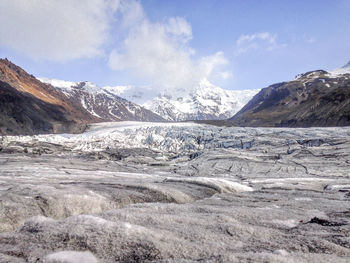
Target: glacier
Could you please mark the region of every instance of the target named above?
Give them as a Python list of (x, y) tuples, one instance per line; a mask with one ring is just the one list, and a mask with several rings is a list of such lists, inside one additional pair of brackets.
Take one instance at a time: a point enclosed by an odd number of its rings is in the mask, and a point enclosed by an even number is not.
[(350, 186), (350, 127), (332, 128), (310, 128), (306, 129), (221, 127), (192, 123), (112, 122), (93, 124), (83, 134), (66, 134), (23, 136), (1, 136), (0, 142), (0, 262), (111, 262), (348, 262), (350, 255)]

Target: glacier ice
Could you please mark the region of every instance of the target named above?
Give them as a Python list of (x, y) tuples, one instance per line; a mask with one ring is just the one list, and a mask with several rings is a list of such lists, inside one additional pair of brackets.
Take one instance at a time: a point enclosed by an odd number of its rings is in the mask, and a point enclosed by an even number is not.
[(61, 251), (53, 253), (52, 253), (48, 255), (44, 258), (44, 262), (47, 263), (98, 263), (98, 260), (89, 252), (83, 251), (85, 252), (71, 251)]
[(93, 125), (83, 134), (72, 134), (0, 137), (0, 262), (69, 262), (72, 258), (103, 262), (321, 262), (347, 262), (350, 255), (350, 203), (350, 127), (300, 129), (219, 127), (189, 123), (157, 123), (121, 122), (117, 123), (101, 123)]

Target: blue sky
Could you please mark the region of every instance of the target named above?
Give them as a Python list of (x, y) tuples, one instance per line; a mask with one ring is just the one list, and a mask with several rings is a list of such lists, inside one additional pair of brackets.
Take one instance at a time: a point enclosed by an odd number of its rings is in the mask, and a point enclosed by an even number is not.
[(0, 57), (6, 57), (36, 76), (75, 81), (88, 80), (102, 86), (107, 85), (128, 85), (151, 86), (157, 89), (190, 89), (204, 78), (226, 89), (251, 89), (262, 88), (277, 82), (293, 79), (296, 74), (317, 69), (333, 69), (341, 66), (350, 60), (350, 1), (344, 0), (273, 1), (195, 0), (90, 0), (88, 5), (83, 0), (39, 0), (35, 2), (19, 0), (1, 0), (0, 5)]

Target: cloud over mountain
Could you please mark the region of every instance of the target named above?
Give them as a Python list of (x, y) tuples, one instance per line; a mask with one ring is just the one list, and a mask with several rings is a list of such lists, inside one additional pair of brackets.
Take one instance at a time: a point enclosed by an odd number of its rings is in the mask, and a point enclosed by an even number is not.
[[(193, 37), (191, 25), (183, 17), (171, 17), (163, 22), (151, 22), (147, 17), (140, 3), (135, 1), (129, 1), (127, 6), (122, 4), (121, 12), (128, 30), (128, 33), (122, 45), (118, 45), (111, 53), (109, 60), (109, 64), (112, 69), (119, 71), (127, 70), (132, 72), (135, 77), (141, 78), (155, 86), (161, 87), (171, 91), (178, 89), (188, 89), (193, 87), (199, 83), (202, 79), (209, 79), (213, 77), (225, 79), (230, 76), (229, 72), (224, 71), (223, 66), (229, 63), (222, 51), (211, 55), (200, 57), (196, 56), (196, 51), (190, 46), (190, 41)], [(129, 14), (138, 14), (132, 16)]]
[(0, 4), (0, 47), (5, 47), (38, 61), (48, 61), (69, 63), (75, 59), (100, 57), (113, 70), (131, 75), (133, 79), (151, 86), (158, 91), (166, 90), (171, 91), (181, 89), (190, 90), (202, 80), (224, 80), (232, 76), (225, 68), (228, 61), (223, 52), (218, 51), (208, 55), (197, 54), (195, 49), (191, 45), (193, 34), (191, 25), (184, 17), (170, 17), (156, 21), (150, 21), (140, 1), (134, 0), (54, 0), (50, 1), (42, 0), (29, 1), (15, 0), (2, 0)]

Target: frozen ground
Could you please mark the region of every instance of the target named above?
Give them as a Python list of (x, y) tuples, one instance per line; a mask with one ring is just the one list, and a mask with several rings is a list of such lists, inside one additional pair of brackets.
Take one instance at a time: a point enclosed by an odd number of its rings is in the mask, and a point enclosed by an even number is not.
[(340, 128), (287, 129), (259, 128), (227, 128), (187, 123), (169, 124), (123, 122), (96, 124), (82, 135), (44, 135), (29, 137), (2, 137), (0, 143), (0, 262), (350, 262), (350, 127)]

